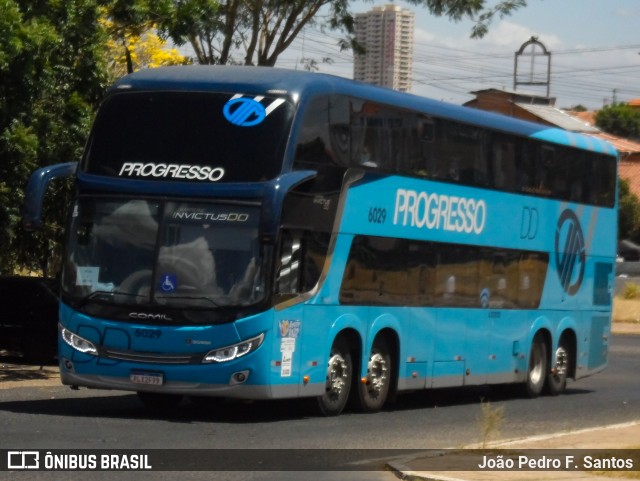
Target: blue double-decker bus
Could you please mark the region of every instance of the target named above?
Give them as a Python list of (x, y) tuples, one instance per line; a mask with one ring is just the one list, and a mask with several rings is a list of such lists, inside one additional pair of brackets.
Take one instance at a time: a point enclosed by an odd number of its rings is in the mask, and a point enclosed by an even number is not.
[(55, 177), (75, 175), (75, 195), (69, 210), (68, 235), (61, 279), (59, 355), (61, 378), (64, 385), (135, 391), (149, 407), (169, 408), (186, 396), (256, 399), (315, 398), (321, 414), (338, 415), (349, 400), (364, 411), (375, 412), (399, 392), (454, 386), (518, 383), (527, 396), (561, 393), (568, 379), (578, 379), (602, 370), (607, 365), (617, 224), (617, 154), (609, 144), (578, 134), (321, 74), (252, 67), (176, 67), (144, 70), (120, 79), (109, 91), (97, 115), (81, 161), (48, 167), (33, 174), (28, 187), (25, 226), (38, 228), (46, 184)]

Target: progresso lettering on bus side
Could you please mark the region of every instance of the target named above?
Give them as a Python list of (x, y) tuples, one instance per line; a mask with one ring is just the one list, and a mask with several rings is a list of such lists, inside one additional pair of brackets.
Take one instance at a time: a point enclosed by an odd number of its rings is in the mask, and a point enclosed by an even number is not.
[(487, 208), (484, 200), (428, 192), (403, 189), (397, 189), (393, 224), (421, 228), (432, 229), (479, 234), (484, 230), (487, 216)]

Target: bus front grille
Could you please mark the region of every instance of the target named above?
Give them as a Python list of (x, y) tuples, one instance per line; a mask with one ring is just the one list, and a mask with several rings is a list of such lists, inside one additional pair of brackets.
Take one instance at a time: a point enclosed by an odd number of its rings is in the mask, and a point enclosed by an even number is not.
[(200, 364), (202, 359), (202, 354), (165, 354), (146, 352), (120, 351), (107, 349), (100, 353), (101, 357), (115, 360), (136, 362), (156, 364)]

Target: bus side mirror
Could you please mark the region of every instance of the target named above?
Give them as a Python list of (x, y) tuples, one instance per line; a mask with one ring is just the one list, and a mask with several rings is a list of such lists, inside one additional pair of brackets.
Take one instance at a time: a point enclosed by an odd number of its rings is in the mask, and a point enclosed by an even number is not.
[(44, 167), (37, 170), (31, 175), (26, 188), (23, 210), (23, 227), (29, 231), (38, 230), (41, 226), (42, 209), (45, 193), (48, 185), (52, 180), (67, 177), (75, 174), (77, 166), (77, 162), (69, 162)]

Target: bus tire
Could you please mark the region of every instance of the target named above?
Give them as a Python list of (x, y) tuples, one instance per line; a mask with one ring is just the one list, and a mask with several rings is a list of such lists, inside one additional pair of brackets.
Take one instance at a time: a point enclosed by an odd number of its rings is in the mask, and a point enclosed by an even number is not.
[(530, 353), (526, 380), (524, 386), (524, 392), (527, 397), (532, 398), (538, 397), (544, 388), (547, 377), (548, 367), (547, 345), (542, 334), (538, 332), (533, 340)]
[(562, 336), (555, 354), (556, 365), (555, 369), (551, 370), (548, 375), (546, 381), (547, 392), (553, 396), (560, 394), (565, 390), (566, 386), (568, 372), (571, 365), (571, 350), (564, 336)]
[(335, 340), (330, 352), (329, 359), (327, 366), (325, 393), (317, 398), (317, 403), (320, 413), (325, 416), (336, 416), (340, 414), (346, 406), (349, 396), (353, 375), (353, 364), (350, 350), (345, 338), (339, 338)]
[(390, 349), (387, 342), (383, 337), (375, 341), (372, 347), (367, 366), (367, 375), (358, 384), (358, 392), (360, 408), (365, 412), (376, 412), (381, 410), (387, 399), (390, 389), (392, 377), (392, 369)]

